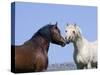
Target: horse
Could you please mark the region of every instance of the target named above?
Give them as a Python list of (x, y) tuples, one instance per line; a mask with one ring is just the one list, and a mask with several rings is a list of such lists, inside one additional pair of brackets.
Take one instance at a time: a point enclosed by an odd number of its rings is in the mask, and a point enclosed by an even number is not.
[(74, 49), (73, 58), (75, 63), (77, 67), (77, 69), (88, 69), (97, 68), (97, 48), (98, 46), (97, 41), (91, 42), (86, 39), (82, 36), (82, 33), (79, 26), (75, 24), (67, 24), (66, 27), (65, 31), (66, 35), (65, 39), (67, 44), (71, 43), (69, 42), (73, 43)]
[(12, 54), (12, 65), (15, 65), (14, 67), (12, 66), (12, 68), (16, 68), (11, 70), (14, 71), (16, 73), (31, 72), (41, 72), (46, 70), (48, 66), (48, 52), (50, 43), (56, 44), (62, 46), (62, 47), (65, 46), (65, 40), (61, 35), (60, 31), (57, 25), (58, 25), (57, 21), (56, 24), (48, 24), (38, 30), (32, 37), (32, 38), (27, 41), (24, 44), (17, 46), (12, 45), (11, 47), (13, 52), (15, 49), (15, 53), (14, 51), (15, 54)]

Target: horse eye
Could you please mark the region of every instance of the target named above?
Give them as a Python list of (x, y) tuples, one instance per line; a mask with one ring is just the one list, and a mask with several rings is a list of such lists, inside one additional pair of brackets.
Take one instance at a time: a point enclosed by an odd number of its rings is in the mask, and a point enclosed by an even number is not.
[(67, 33), (67, 29), (65, 32)]
[(75, 34), (75, 31), (72, 32)]

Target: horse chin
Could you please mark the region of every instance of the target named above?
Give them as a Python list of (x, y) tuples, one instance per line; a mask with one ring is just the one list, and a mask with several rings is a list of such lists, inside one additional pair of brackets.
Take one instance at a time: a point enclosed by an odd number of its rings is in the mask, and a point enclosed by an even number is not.
[(66, 44), (69, 44), (70, 42), (71, 41), (66, 41)]
[(68, 44), (71, 42), (66, 42)]
[(63, 47), (67, 44), (65, 43), (61, 44), (61, 46)]
[(66, 44), (66, 42), (62, 42), (58, 41), (60, 42), (52, 41), (51, 43), (62, 46), (63, 48)]

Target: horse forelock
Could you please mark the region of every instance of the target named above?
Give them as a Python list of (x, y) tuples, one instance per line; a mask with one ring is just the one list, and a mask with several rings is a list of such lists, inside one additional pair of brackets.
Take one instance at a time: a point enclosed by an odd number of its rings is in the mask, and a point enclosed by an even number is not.
[(66, 27), (66, 31), (68, 29), (75, 29), (75, 30), (78, 34), (79, 35), (83, 34), (82, 33), (80, 27), (78, 25), (70, 24)]

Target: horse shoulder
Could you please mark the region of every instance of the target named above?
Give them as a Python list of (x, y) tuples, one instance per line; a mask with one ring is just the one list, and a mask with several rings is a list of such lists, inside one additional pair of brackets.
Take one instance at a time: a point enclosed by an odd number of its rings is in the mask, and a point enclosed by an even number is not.
[(81, 49), (80, 54), (85, 57), (89, 57), (90, 55), (89, 56), (90, 50), (90, 44), (88, 40), (84, 38), (83, 41), (83, 45)]
[(37, 52), (37, 56), (36, 54), (34, 61), (35, 70), (37, 71), (41, 71), (45, 69), (47, 69), (48, 62), (48, 58), (46, 57), (47, 56), (40, 52)]

